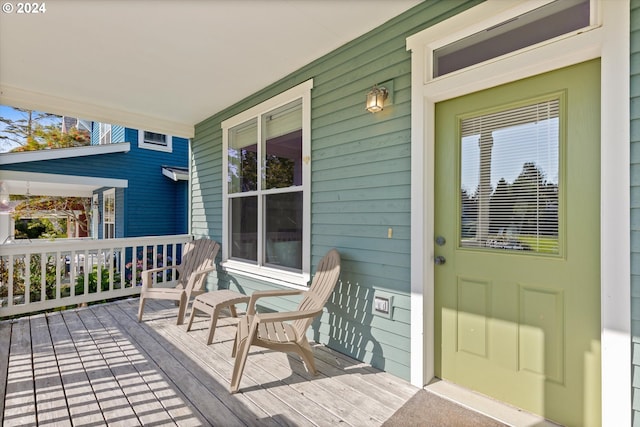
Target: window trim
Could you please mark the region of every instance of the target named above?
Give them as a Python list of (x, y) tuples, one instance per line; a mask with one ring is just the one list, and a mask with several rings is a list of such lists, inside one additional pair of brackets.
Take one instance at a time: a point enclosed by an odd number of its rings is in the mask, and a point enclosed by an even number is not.
[[(232, 117), (225, 120), (221, 123), (223, 138), (222, 160), (223, 166), (222, 178), (223, 196), (222, 219), (222, 266), (229, 272), (288, 287), (305, 288), (310, 280), (311, 214), (311, 92), (314, 79), (310, 79)], [(228, 154), (229, 141), (228, 134), (230, 129), (238, 125), (269, 111), (294, 101), (301, 98), (302, 104), (302, 163), (303, 220), (302, 271), (299, 273), (260, 264), (252, 264), (229, 258), (230, 234), (228, 230), (229, 216), (229, 210), (228, 175)]]
[(138, 132), (138, 147), (144, 149), (166, 152), (171, 153), (172, 151), (173, 136), (166, 134), (160, 134), (166, 136), (166, 140), (167, 142), (166, 146), (159, 145), (157, 144), (149, 143), (145, 141), (144, 136), (145, 132), (158, 133), (151, 131), (139, 129)]
[(630, 160), (629, 63), (630, 10), (628, 1), (592, 0), (592, 9), (598, 12), (597, 25), (591, 30), (553, 40), (534, 48), (518, 52), (433, 80), (428, 79), (428, 66), (429, 47), (451, 34), (464, 28), (493, 24), (498, 14), (503, 20), (516, 10), (535, 3), (530, 1), (514, 0), (509, 2), (493, 1), (485, 2), (407, 38), (407, 48), (412, 54), (411, 169), (412, 196), (411, 215), (411, 313), (411, 383), (421, 387), (434, 377), (433, 284), (434, 263), (425, 261), (424, 254), (429, 254), (435, 237), (433, 226), (433, 189), (434, 109), (437, 102), (596, 58), (601, 57), (601, 141), (608, 141), (601, 147), (601, 188), (609, 189), (601, 195), (601, 282), (602, 302), (601, 323), (602, 425), (630, 425), (632, 412), (631, 313), (630, 269), (630, 221), (629, 164)]

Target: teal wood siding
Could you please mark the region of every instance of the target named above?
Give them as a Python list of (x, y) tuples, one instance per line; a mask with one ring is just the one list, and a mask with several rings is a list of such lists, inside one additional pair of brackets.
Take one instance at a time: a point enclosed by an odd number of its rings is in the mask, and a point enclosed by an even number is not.
[[(406, 37), (475, 5), (480, 1), (426, 1), (372, 31), (308, 65), (260, 92), (196, 125), (192, 159), (192, 233), (220, 240), (222, 235), (222, 142), (221, 121), (311, 78), (315, 80), (312, 92), (312, 187), (311, 229), (312, 274), (320, 258), (333, 246), (340, 251), (342, 259), (341, 279), (321, 319), (315, 322), (310, 332), (312, 339), (406, 379), (410, 378), (410, 212), (411, 58), (405, 47)], [(364, 111), (365, 98), (372, 85), (392, 80), (393, 84), (393, 104), (375, 115)], [(240, 275), (220, 276), (218, 286), (236, 288), (248, 293), (258, 289), (269, 289), (269, 285)], [(394, 311), (392, 320), (371, 314), (373, 295), (377, 289), (394, 295)], [(265, 309), (292, 309), (297, 300), (280, 299)], [(387, 237), (390, 227), (393, 233), (392, 239)]]
[(630, 138), (631, 142), (631, 257), (631, 309), (632, 323), (631, 328), (633, 340), (632, 349), (632, 358), (633, 426), (640, 427), (640, 0), (631, 0), (630, 73), (631, 98), (630, 102), (631, 132)]

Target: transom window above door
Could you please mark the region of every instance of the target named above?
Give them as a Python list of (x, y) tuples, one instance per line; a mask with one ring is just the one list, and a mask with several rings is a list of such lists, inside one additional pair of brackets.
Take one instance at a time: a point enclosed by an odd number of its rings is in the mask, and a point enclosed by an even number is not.
[(506, 20), (476, 33), (464, 36), (455, 41), (434, 49), (432, 53), (433, 79), (482, 62), (588, 27), (593, 21), (591, 0), (557, 0)]

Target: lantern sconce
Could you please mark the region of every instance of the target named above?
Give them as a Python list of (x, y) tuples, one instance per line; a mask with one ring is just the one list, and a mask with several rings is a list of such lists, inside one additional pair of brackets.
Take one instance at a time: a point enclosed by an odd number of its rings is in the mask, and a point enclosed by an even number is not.
[(391, 96), (390, 96), (393, 89), (393, 81), (391, 80), (386, 82), (374, 85), (372, 89), (367, 93), (366, 104), (366, 110), (372, 113), (379, 112), (383, 110), (385, 106), (389, 106), (392, 102)]

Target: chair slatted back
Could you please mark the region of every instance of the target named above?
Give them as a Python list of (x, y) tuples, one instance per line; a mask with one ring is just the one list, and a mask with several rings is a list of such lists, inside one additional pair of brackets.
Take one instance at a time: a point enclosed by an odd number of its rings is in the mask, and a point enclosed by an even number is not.
[[(298, 307), (298, 311), (309, 310), (315, 310), (323, 308), (327, 302), (337, 283), (340, 272), (340, 255), (336, 249), (332, 249), (323, 257), (318, 265), (310, 287), (303, 298)], [(305, 334), (307, 329), (313, 321), (313, 318), (294, 320), (293, 325), (298, 336)]]
[[(179, 273), (178, 286), (184, 289), (188, 286), (189, 278), (192, 272), (204, 269), (213, 266), (220, 247), (218, 243), (213, 240), (206, 238), (202, 238), (186, 243), (183, 247), (183, 251), (181, 263), (176, 267)], [(201, 289), (207, 276), (202, 275), (194, 281), (192, 289), (187, 289), (187, 291), (197, 290)]]

